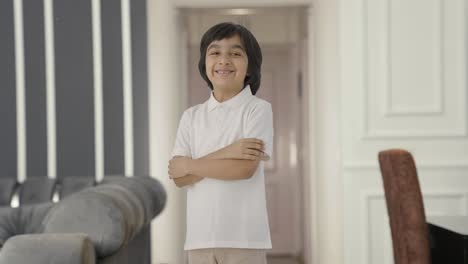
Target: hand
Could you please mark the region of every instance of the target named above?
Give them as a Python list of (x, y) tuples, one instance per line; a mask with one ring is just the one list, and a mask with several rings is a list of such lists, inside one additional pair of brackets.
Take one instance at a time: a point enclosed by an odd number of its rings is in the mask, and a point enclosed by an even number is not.
[(169, 161), (168, 169), (168, 173), (171, 179), (183, 177), (189, 174), (189, 164), (192, 159), (187, 157), (179, 156), (175, 157)]
[(269, 156), (264, 153), (264, 144), (262, 140), (254, 138), (244, 138), (246, 139), (241, 139), (229, 145), (222, 149), (223, 155), (226, 159), (236, 159), (257, 160), (268, 160)]

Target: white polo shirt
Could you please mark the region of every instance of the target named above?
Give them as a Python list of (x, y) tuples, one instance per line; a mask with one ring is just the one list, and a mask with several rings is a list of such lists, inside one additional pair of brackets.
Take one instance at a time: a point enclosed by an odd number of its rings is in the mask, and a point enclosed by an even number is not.
[[(272, 247), (270, 235), (265, 193), (264, 170), (264, 164), (262, 160), (254, 174), (250, 179), (229, 181), (207, 178), (187, 187), (187, 228), (185, 250), (208, 248), (247, 248), (268, 249)], [(264, 140), (266, 153), (272, 158), (273, 126), (272, 109), (270, 103), (251, 94), (250, 86), (246, 86), (240, 93), (225, 102), (219, 103), (211, 92), (211, 97), (204, 103), (191, 107), (184, 112), (180, 121), (172, 156), (186, 156), (197, 159), (233, 143), (241, 138), (256, 138)]]

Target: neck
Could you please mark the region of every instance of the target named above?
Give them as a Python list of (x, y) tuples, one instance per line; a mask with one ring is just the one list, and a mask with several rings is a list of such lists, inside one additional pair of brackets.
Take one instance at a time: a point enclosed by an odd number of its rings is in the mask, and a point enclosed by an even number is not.
[(213, 92), (213, 94), (215, 98), (218, 102), (222, 102), (226, 101), (240, 93), (243, 87), (242, 86), (240, 87), (228, 89), (224, 88), (220, 88), (214, 87)]

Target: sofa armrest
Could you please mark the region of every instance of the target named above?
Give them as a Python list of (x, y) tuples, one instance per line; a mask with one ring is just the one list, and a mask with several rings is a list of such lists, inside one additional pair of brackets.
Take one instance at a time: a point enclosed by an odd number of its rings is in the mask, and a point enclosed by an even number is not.
[(46, 264), (95, 264), (96, 260), (95, 251), (93, 246), (86, 234), (56, 234), (50, 233), (48, 234), (40, 234), (20, 235), (12, 237), (6, 241), (4, 245), (0, 250), (0, 264), (21, 264), (25, 263)]

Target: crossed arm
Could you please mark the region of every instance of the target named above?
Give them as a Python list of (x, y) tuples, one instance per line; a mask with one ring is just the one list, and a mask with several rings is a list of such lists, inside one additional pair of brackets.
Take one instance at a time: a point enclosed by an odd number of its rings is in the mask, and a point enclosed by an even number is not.
[(169, 161), (169, 174), (179, 188), (180, 187), (193, 184), (200, 181), (204, 178), (211, 178), (225, 180), (237, 180), (250, 178), (255, 172), (261, 159), (266, 161), (270, 158), (263, 152), (264, 148), (263, 142), (258, 139), (241, 139), (226, 147), (218, 150), (198, 159), (192, 159), (188, 157), (178, 156)]

